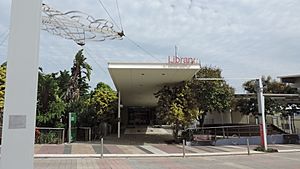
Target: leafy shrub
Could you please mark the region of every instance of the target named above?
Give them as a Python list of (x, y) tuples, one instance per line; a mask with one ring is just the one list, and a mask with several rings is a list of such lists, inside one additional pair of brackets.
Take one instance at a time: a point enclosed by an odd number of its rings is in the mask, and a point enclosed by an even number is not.
[(36, 143), (39, 144), (58, 144), (60, 140), (60, 139), (57, 133), (51, 131), (47, 133), (40, 133), (40, 134), (36, 139)]
[(274, 152), (278, 152), (278, 150), (273, 148), (268, 148), (267, 150), (263, 149), (265, 148), (260, 146), (258, 147), (257, 147), (253, 150), (256, 151), (269, 152), (270, 153)]

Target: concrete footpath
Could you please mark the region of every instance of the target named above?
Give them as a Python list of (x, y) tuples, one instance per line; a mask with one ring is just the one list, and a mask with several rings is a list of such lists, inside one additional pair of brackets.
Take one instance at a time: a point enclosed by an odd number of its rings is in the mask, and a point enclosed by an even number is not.
[(102, 159), (96, 158), (78, 158), (74, 159), (68, 158), (59, 158), (35, 159), (34, 164), (34, 169), (270, 169), (299, 169), (300, 163), (300, 152), (296, 152), (294, 153), (270, 153), (253, 155), (219, 156), (200, 157), (178, 158), (168, 158), (164, 157), (156, 158), (106, 158)]
[[(155, 144), (133, 145), (127, 145), (105, 144), (103, 147), (103, 153), (104, 157), (116, 158), (117, 157), (121, 158), (138, 157), (183, 157), (183, 149), (182, 145), (174, 144)], [(101, 157), (101, 144), (75, 143), (71, 144), (60, 144), (56, 145), (50, 144), (35, 145), (35, 158), (97, 158)], [(185, 150), (186, 156), (211, 156), (234, 155), (242, 155), (247, 154), (247, 146), (241, 145), (228, 145), (224, 146), (185, 146)], [(279, 152), (300, 152), (300, 145), (288, 144), (274, 145), (269, 145), (270, 148), (274, 148), (279, 150)], [(262, 152), (252, 151), (258, 145), (250, 145), (250, 154), (258, 154)]]

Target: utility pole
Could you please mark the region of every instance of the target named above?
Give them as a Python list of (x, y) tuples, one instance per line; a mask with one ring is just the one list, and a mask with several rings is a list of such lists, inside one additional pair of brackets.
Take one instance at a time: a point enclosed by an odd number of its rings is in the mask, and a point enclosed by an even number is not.
[(268, 149), (267, 144), (267, 133), (266, 128), (265, 111), (265, 103), (263, 94), (263, 90), (262, 79), (260, 78), (258, 79), (256, 79), (257, 85), (257, 93), (258, 103), (258, 107), (259, 115), (260, 113), (262, 117), (261, 119), (262, 127), (262, 131), (261, 135), (262, 139), (260, 140), (262, 140), (262, 144), (265, 150), (267, 150)]

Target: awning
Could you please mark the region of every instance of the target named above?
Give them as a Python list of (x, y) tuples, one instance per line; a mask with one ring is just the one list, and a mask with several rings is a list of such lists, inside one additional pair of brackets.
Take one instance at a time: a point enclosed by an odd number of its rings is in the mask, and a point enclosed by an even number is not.
[(151, 63), (109, 63), (108, 68), (116, 89), (121, 92), (121, 101), (124, 106), (154, 106), (157, 104), (157, 100), (154, 95), (154, 93), (160, 90), (164, 85), (177, 83), (182, 81), (189, 80), (198, 72), (200, 68), (200, 64), (173, 64)]

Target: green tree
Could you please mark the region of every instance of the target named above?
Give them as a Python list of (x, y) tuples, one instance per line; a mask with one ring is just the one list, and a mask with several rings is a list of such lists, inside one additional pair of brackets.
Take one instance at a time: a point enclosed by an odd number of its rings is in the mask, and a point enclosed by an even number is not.
[(61, 98), (59, 94), (59, 88), (58, 83), (56, 79), (56, 73), (47, 74), (43, 74), (42, 69), (39, 73), (38, 85), (37, 108), (37, 126), (52, 127), (63, 127), (62, 120), (66, 105), (65, 104)]
[(218, 68), (202, 67), (196, 76), (199, 77), (187, 82), (184, 82), (170, 86), (165, 86), (159, 91), (155, 95), (158, 99), (158, 117), (159, 117), (170, 124), (173, 124), (174, 128), (174, 137), (177, 138), (178, 132), (181, 129), (183, 129), (189, 125), (193, 120), (197, 119), (200, 123), (201, 126), (203, 126), (205, 117), (208, 112), (216, 111), (221, 113), (231, 108), (234, 94), (234, 89), (228, 85), (225, 81), (221, 80), (199, 80), (202, 78), (222, 78), (221, 74), (221, 70)]
[[(205, 116), (206, 116), (208, 112), (216, 111), (217, 112), (222, 113), (227, 110), (228, 110), (232, 107), (234, 95), (234, 89), (227, 84), (226, 81), (222, 80), (209, 80), (209, 78), (222, 78), (221, 74), (222, 70), (218, 68), (208, 67), (202, 67), (198, 73), (196, 75), (197, 78), (194, 78), (190, 83), (194, 96), (196, 100), (196, 104), (198, 108), (199, 113), (197, 119), (202, 127), (204, 124)], [(208, 80), (201, 80), (201, 78), (208, 78)]]
[(198, 110), (196, 106), (196, 101), (193, 97), (191, 88), (190, 87), (188, 82), (181, 82), (181, 83), (173, 85), (174, 86), (164, 86), (161, 90), (154, 94), (158, 98), (157, 115), (161, 120), (173, 126), (173, 135), (176, 141), (178, 138), (179, 131), (187, 127), (191, 124), (198, 114)]
[(59, 95), (63, 97), (61, 98), (65, 98), (66, 96), (66, 91), (67, 91), (69, 87), (69, 83), (71, 78), (71, 76), (69, 72), (70, 71), (65, 70), (64, 71), (60, 71), (59, 74), (56, 79), (59, 87)]
[(87, 99), (85, 103), (86, 106), (85, 111), (82, 112), (79, 116), (81, 123), (81, 125), (94, 127), (92, 126), (97, 126), (102, 122), (107, 122), (113, 125), (117, 122), (117, 116), (116, 118), (118, 97), (116, 91), (112, 90), (110, 86), (102, 82), (99, 82), (96, 87), (90, 94), (90, 98)]
[[(283, 100), (279, 100), (275, 98), (269, 97), (265, 97), (265, 110), (266, 114), (272, 115), (277, 114), (282, 116), (285, 117), (289, 115), (292, 117), (292, 129), (295, 130), (295, 124), (292, 112), (293, 113), (295, 112), (295, 108), (300, 106), (299, 103), (287, 102)], [(263, 77), (262, 79), (263, 83), (263, 87), (264, 93), (273, 94), (297, 94), (298, 92), (296, 88), (292, 88), (289, 84), (287, 84), (274, 80), (269, 76), (267, 77)], [(257, 99), (256, 95), (253, 97), (247, 98), (243, 98), (236, 100), (236, 109), (242, 113), (243, 114), (247, 115), (251, 114), (257, 116), (258, 116), (258, 106)], [(257, 93), (256, 90), (256, 84), (255, 80), (251, 80), (246, 82), (242, 85), (247, 93)], [(288, 111), (287, 108), (292, 108)]]
[[(71, 68), (71, 73), (70, 77), (68, 71), (66, 71), (60, 72), (60, 76), (59, 79), (60, 83), (61, 91), (63, 94), (63, 98), (65, 103), (67, 104), (65, 114), (63, 120), (64, 123), (68, 123), (68, 115), (71, 111), (72, 112), (79, 114), (83, 112), (86, 107), (85, 103), (89, 96), (88, 97), (89, 91), (88, 93), (89, 87), (88, 82), (90, 79), (92, 69), (90, 65), (86, 62), (86, 58), (83, 54), (83, 49), (82, 49), (77, 52), (73, 61), (73, 65)], [(66, 81), (69, 80), (68, 82)]]
[(3, 63), (0, 67), (0, 125), (2, 126), (3, 117), (4, 105), (5, 89), (6, 73), (6, 63)]
[[(264, 93), (277, 94), (295, 94), (297, 93), (297, 89), (291, 87), (290, 85), (273, 80), (269, 75), (267, 78), (265, 77), (262, 78), (263, 83), (263, 87)], [(256, 115), (258, 115), (258, 112), (257, 99), (255, 94), (254, 97), (245, 98), (239, 99), (236, 102), (236, 108), (242, 113), (247, 115), (251, 114)], [(265, 97), (265, 104), (266, 114), (282, 114), (286, 113), (285, 109), (287, 108), (285, 107), (291, 106), (289, 104), (273, 98), (269, 97)], [(246, 82), (242, 85), (247, 93), (257, 93), (256, 90), (257, 86), (255, 80), (251, 80)]]

